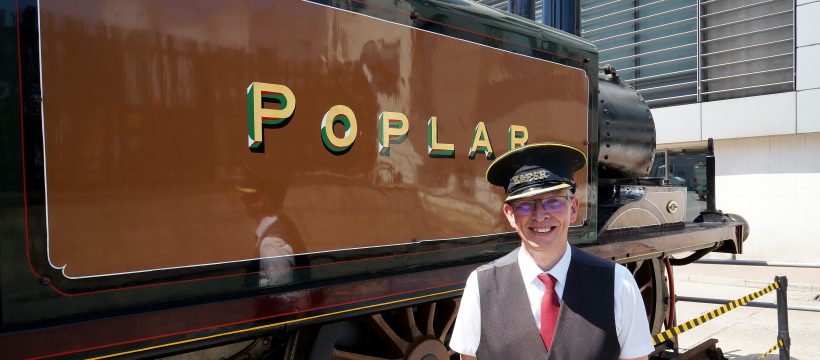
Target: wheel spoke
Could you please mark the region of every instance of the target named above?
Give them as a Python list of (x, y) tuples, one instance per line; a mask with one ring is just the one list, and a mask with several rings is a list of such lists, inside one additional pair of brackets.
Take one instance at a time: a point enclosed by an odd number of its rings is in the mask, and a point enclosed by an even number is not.
[(434, 316), (436, 309), (436, 302), (431, 302), (433, 303), (430, 303), (428, 316), (427, 323), (427, 335), (430, 336), (435, 336), (434, 325)]
[(454, 308), (447, 321), (443, 329), (439, 338), (440, 341), (444, 342), (447, 334), (449, 333), (450, 329), (456, 318), (460, 304), (460, 298), (456, 299), (452, 299), (455, 304)]
[(635, 267), (632, 271), (633, 278), (635, 275), (641, 267), (643, 265), (644, 261), (645, 260), (641, 260), (635, 263)]
[(412, 339), (415, 339), (423, 335), (422, 334), (416, 323), (415, 318), (413, 307), (409, 307), (405, 308), (405, 312), (407, 320), (407, 325), (410, 330)]
[(382, 332), (384, 336), (394, 344), (400, 351), (405, 352), (409, 344), (408, 342), (404, 340), (389, 326), (381, 315), (382, 314), (376, 314), (371, 316), (374, 323)]
[(651, 282), (647, 282), (647, 283), (640, 287), (639, 291), (642, 293), (648, 288), (652, 285)]
[[(395, 360), (393, 359), (370, 356), (366, 355), (348, 352), (339, 350), (335, 350), (333, 358), (341, 360)], [(399, 359), (394, 359), (397, 360)]]

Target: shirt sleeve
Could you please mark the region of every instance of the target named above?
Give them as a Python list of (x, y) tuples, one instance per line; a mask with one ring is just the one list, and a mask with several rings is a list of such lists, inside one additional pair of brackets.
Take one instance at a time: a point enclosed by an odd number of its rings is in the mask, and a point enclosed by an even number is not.
[(480, 314), (480, 301), (478, 288), (477, 275), (474, 270), (468, 278), (464, 289), (452, 335), (449, 344), (451, 349), (461, 354), (475, 356), (480, 340), (481, 319)]
[(639, 289), (632, 274), (623, 265), (616, 265), (615, 274), (614, 298), (616, 331), (621, 348), (620, 359), (626, 359), (640, 357), (650, 354), (654, 350), (644, 305)]

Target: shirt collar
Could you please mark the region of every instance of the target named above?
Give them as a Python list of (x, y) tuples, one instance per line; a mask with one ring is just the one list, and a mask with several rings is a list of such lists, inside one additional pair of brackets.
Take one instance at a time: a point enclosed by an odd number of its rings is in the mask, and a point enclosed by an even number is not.
[(537, 278), (539, 274), (546, 273), (552, 275), (559, 283), (564, 284), (565, 282), (571, 258), (571, 246), (567, 244), (565, 251), (560, 259), (552, 268), (547, 271), (543, 271), (535, 262), (523, 246), (518, 253), (518, 260), (523, 279), (528, 282), (536, 281), (541, 282)]
[(278, 219), (279, 218), (275, 215), (272, 216), (264, 217), (260, 222), (256, 230), (256, 234), (259, 239), (261, 239), (271, 225), (272, 226)]

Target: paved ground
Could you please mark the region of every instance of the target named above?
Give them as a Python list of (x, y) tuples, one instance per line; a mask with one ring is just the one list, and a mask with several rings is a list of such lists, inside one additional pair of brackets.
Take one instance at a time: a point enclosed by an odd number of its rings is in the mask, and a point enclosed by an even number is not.
[[(719, 265), (693, 264), (675, 268), (676, 290), (678, 295), (731, 299), (736, 299), (758, 290), (772, 282), (775, 275), (786, 275), (789, 280), (788, 299), (789, 305), (811, 306), (820, 309), (820, 269), (786, 268)], [(714, 338), (719, 340), (718, 345), (729, 359), (755, 359), (769, 348), (775, 344), (777, 333), (777, 311), (772, 309), (741, 307), (681, 335), (680, 340), (682, 349), (690, 348), (707, 339)], [(789, 311), (789, 328), (792, 341), (791, 352), (791, 359), (820, 359), (820, 312), (793, 311)], [(712, 304), (677, 302), (679, 323), (721, 306)], [(774, 293), (769, 293), (757, 301), (776, 303), (776, 298)], [(778, 359), (777, 351), (765, 359)]]

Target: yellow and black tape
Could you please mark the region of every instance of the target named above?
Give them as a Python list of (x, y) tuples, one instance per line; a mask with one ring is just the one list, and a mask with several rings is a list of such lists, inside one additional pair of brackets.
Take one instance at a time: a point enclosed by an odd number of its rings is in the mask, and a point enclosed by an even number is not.
[(774, 290), (779, 288), (779, 282), (774, 282), (765, 288), (728, 303), (725, 305), (697, 317), (665, 331), (657, 334), (652, 337), (653, 341), (653, 345), (659, 344), (671, 339), (675, 336), (685, 332), (717, 317), (746, 304)]
[(783, 339), (778, 339), (776, 345), (771, 348), (764, 353), (756, 359), (759, 360), (764, 358), (768, 355), (774, 351), (780, 348), (785, 346)]

